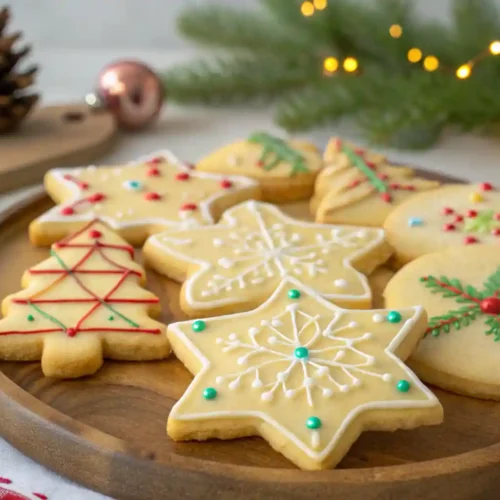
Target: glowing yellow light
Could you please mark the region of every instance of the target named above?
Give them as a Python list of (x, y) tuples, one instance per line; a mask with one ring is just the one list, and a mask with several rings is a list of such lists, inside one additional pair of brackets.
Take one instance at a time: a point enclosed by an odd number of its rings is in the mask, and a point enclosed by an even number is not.
[(431, 72), (437, 70), (439, 67), (439, 61), (436, 56), (428, 55), (430, 56), (426, 56), (423, 62), (424, 69), (427, 71)]
[(420, 61), (422, 58), (422, 52), (419, 48), (413, 48), (408, 51), (407, 56), (408, 60), (412, 63), (416, 63)]
[(313, 0), (314, 6), (317, 10), (324, 10), (327, 6), (327, 0)]
[(500, 53), (500, 41), (495, 41), (490, 44), (489, 49), (492, 55), (499, 55)]
[(338, 60), (334, 57), (326, 57), (323, 64), (325, 71), (333, 73), (334, 72), (338, 70), (339, 64)]
[(301, 14), (307, 17), (312, 16), (314, 13), (315, 8), (312, 2), (310, 1), (304, 1), (301, 6)]
[(389, 31), (390, 36), (394, 38), (399, 38), (402, 36), (403, 32), (403, 30), (401, 26), (397, 24), (394, 24), (390, 26)]
[(461, 79), (465, 79), (469, 77), (471, 73), (472, 67), (468, 64), (463, 64), (456, 70), (456, 74), (457, 78)]
[(355, 72), (358, 68), (358, 62), (355, 58), (351, 57), (347, 57), (343, 62), (343, 67), (346, 72)]

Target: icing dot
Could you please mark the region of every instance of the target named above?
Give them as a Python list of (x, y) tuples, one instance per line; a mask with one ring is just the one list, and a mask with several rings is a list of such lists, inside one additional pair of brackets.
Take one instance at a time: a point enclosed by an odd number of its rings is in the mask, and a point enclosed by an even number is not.
[(272, 345), (276, 344), (277, 342), (277, 337), (275, 336), (270, 336), (268, 339), (268, 343)]
[(289, 389), (285, 391), (285, 397), (289, 399), (293, 398), (296, 394), (296, 391), (292, 389)]
[(73, 215), (74, 213), (74, 209), (71, 207), (62, 207), (60, 211), (61, 214), (66, 216)]
[(160, 176), (160, 171), (159, 169), (155, 167), (150, 167), (146, 172), (146, 176), (151, 177), (156, 177)]
[(259, 331), (260, 330), (256, 327), (250, 327), (248, 330), (248, 334), (250, 335), (254, 335), (258, 333)]
[(309, 356), (309, 352), (307, 348), (302, 346), (301, 347), (297, 347), (294, 351), (294, 354), (297, 359), (304, 359), (308, 357)]
[(237, 388), (239, 386), (239, 382), (238, 380), (234, 380), (228, 384), (229, 389), (233, 390)]
[(186, 181), (190, 178), (190, 174), (186, 172), (180, 172), (176, 174), (176, 180), (182, 181)]
[(263, 382), (259, 379), (254, 379), (251, 384), (252, 388), (261, 388), (263, 386)]
[(134, 180), (128, 180), (123, 183), (123, 187), (128, 190), (134, 190), (138, 191), (142, 189), (142, 184), (140, 181)]
[(91, 195), (87, 198), (88, 201), (92, 203), (96, 203), (105, 199), (105, 195), (102, 193), (98, 192)]
[(261, 394), (261, 399), (264, 401), (271, 401), (272, 399), (272, 393), (270, 392), (265, 392)]
[(484, 201), (484, 200), (483, 196), (480, 193), (474, 192), (469, 195), (470, 202), (477, 203)]
[(198, 320), (192, 323), (192, 330), (195, 332), (201, 332), (205, 330), (206, 326), (206, 322), (202, 320)]
[(74, 337), (76, 334), (77, 333), (75, 329), (73, 328), (67, 328), (66, 330), (66, 334), (70, 337)]
[(232, 333), (228, 336), (229, 340), (235, 341), (233, 340), (237, 340), (237, 335), (235, 333)]
[(355, 321), (353, 321), (348, 324), (349, 329), (350, 328), (355, 328), (359, 326), (359, 324)]
[(224, 241), (222, 239), (218, 238), (214, 238), (212, 241), (213, 245), (216, 247), (220, 247), (224, 245)]
[(344, 279), (338, 279), (334, 280), (334, 286), (338, 287), (339, 288), (343, 288), (347, 287), (348, 284), (346, 280)]
[(226, 269), (228, 269), (232, 267), (233, 266), (233, 262), (231, 259), (225, 258), (221, 258), (218, 260), (218, 264), (222, 267)]
[(317, 417), (316, 416), (312, 416), (308, 418), (306, 422), (306, 425), (308, 429), (315, 430), (320, 428), (322, 424), (321, 420)]
[(453, 231), (457, 228), (456, 227), (454, 224), (448, 223), (443, 226), (443, 230), (447, 232)]
[(360, 387), (362, 382), (361, 381), (361, 380), (356, 378), (356, 379), (353, 380), (353, 385), (356, 387)]
[(328, 398), (332, 396), (333, 394), (333, 390), (329, 388), (324, 388), (323, 387), (322, 392), (323, 397)]
[(221, 344), (223, 343), (223, 339), (219, 337), (217, 338), (216, 339), (216, 344)]
[(306, 377), (305, 379), (304, 377), (304, 382), (303, 382), (305, 387), (313, 387), (315, 384), (315, 379), (311, 377)]
[(348, 392), (349, 390), (349, 386), (347, 385), (341, 385), (340, 387), (340, 391), (344, 393)]
[(327, 374), (328, 372), (328, 368), (324, 366), (319, 366), (316, 371), (316, 375), (319, 377), (321, 377)]
[(408, 225), (409, 227), (413, 227), (422, 226), (424, 222), (422, 218), (418, 217), (410, 217), (408, 220)]
[(483, 191), (489, 191), (493, 190), (493, 185), (491, 183), (487, 182), (484, 182), (480, 184), (480, 189)]
[(392, 375), (388, 373), (385, 373), (382, 377), (383, 381), (388, 382), (392, 380)]
[(378, 313), (375, 313), (372, 318), (373, 322), (377, 323), (381, 323), (384, 322), (385, 318), (382, 314)]
[(161, 195), (155, 192), (147, 192), (146, 194), (145, 192), (144, 198), (149, 201), (156, 201), (161, 199)]
[(101, 237), (102, 235), (103, 234), (99, 231), (97, 230), (90, 230), (89, 233), (89, 237), (92, 238), (96, 239)]
[(232, 187), (233, 183), (229, 180), (225, 179), (220, 182), (220, 186), (224, 189), (228, 189)]
[(470, 218), (474, 218), (477, 217), (478, 213), (476, 210), (468, 210), (466, 214), (466, 216)]
[(473, 236), (468, 236), (464, 238), (464, 244), (468, 245), (470, 244), (474, 244), (478, 242), (478, 239)]
[(442, 210), (442, 214), (445, 215), (450, 215), (454, 213), (454, 210), (452, 208), (448, 207), (444, 207)]
[(113, 315), (110, 315), (108, 318), (109, 321), (113, 321), (115, 319)]
[(410, 384), (407, 380), (401, 379), (403, 380), (399, 380), (396, 387), (399, 392), (408, 392), (410, 388)]
[(27, 320), (31, 322), (35, 320), (34, 316), (30, 314), (27, 316)]
[(296, 289), (290, 289), (288, 292), (288, 298), (293, 300), (294, 299), (299, 299), (301, 295), (300, 291)]
[(211, 400), (215, 399), (217, 395), (217, 391), (215, 388), (209, 387), (207, 388), (205, 388), (203, 392), (203, 398), (207, 400)]
[(197, 205), (194, 203), (183, 203), (185, 204), (181, 205), (180, 209), (184, 211), (193, 211), (197, 209)]
[(387, 320), (391, 323), (399, 323), (402, 319), (402, 315), (397, 311), (390, 311), (387, 315)]
[(272, 319), (271, 324), (271, 325), (275, 327), (279, 327), (283, 326), (283, 324), (281, 320), (274, 318), (276, 319)]

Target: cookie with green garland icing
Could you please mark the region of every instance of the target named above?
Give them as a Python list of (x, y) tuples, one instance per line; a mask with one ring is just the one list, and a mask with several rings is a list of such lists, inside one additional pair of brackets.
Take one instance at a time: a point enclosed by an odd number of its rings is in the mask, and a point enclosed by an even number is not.
[(311, 198), (315, 179), (323, 164), (321, 156), (314, 144), (305, 141), (291, 140), (286, 140), (265, 132), (256, 132), (251, 134), (244, 140), (240, 140), (218, 149), (199, 161), (195, 167), (199, 171), (232, 175), (243, 175), (254, 179), (259, 182), (263, 193), (262, 200), (277, 203), (281, 203)]
[(317, 222), (345, 224), (356, 224), (381, 227), (388, 215), (399, 205), (412, 197), (418, 192), (437, 188), (441, 183), (416, 177), (414, 170), (408, 167), (391, 164), (383, 155), (357, 147), (338, 138), (332, 138), (328, 144), (324, 155), (325, 167), (316, 179), (314, 196), (309, 204)]
[(500, 363), (500, 251), (495, 246), (477, 245), (465, 247), (460, 246), (420, 257), (401, 269), (389, 283), (384, 293), (386, 307), (399, 308), (414, 304), (421, 304), (426, 309), (429, 319), (426, 335), (410, 358), (410, 365), (424, 381), (458, 393), (481, 398), (500, 400), (500, 379), (498, 375), (498, 367)]
[(444, 186), (439, 189), (420, 194), (398, 207), (387, 219), (384, 225), (387, 239), (396, 252), (394, 262), (397, 267), (425, 254), (443, 250), (451, 246), (466, 246), (482, 244), (496, 245), (499, 249), (500, 239), (500, 191), (489, 182), (477, 184)]

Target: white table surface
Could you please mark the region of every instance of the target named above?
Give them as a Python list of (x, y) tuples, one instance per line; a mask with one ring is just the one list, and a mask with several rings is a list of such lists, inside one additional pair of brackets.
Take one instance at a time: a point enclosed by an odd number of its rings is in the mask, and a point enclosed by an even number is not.
[[(207, 152), (238, 137), (244, 137), (258, 128), (279, 132), (272, 122), (272, 110), (264, 108), (246, 107), (226, 109), (214, 109), (197, 107), (179, 108), (167, 102), (160, 122), (153, 128), (143, 133), (124, 135), (117, 149), (102, 161), (113, 162), (127, 161), (154, 150), (164, 148), (172, 149), (179, 157), (193, 162)], [(137, 58), (160, 70), (173, 63), (192, 56), (191, 52), (103, 50), (91, 50), (39, 49), (36, 53), (37, 60), (42, 62), (42, 71), (39, 81), (44, 103), (51, 104), (79, 100), (93, 87), (97, 73), (106, 64), (118, 58)], [(410, 163), (433, 171), (446, 173), (474, 181), (485, 181), (500, 182), (500, 138), (487, 138), (449, 133), (432, 150), (417, 152), (383, 150), (395, 160)], [(106, 498), (82, 489), (61, 478), (29, 460), (0, 439), (0, 477), (8, 478), (13, 481), (11, 485), (4, 485), (35, 499), (33, 492), (45, 493), (49, 500), (90, 500)], [(331, 126), (302, 134), (322, 147), (330, 135), (339, 134), (355, 139), (359, 138), (345, 127)], [(26, 189), (0, 196), (0, 212), (13, 202), (26, 195)]]

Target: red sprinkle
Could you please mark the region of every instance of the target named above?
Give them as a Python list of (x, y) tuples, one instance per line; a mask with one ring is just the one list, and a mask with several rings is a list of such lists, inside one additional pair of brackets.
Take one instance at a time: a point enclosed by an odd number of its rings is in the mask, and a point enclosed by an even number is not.
[(71, 207), (63, 207), (60, 211), (61, 214), (66, 216), (73, 215), (74, 213), (74, 209)]
[(397, 183), (393, 183), (388, 186), (392, 189), (400, 189), (401, 187), (401, 185)]
[(484, 191), (489, 191), (493, 190), (493, 185), (491, 183), (485, 182), (480, 184), (480, 189)]
[(454, 220), (455, 222), (460, 223), (458, 222), (463, 222), (464, 218), (462, 215), (457, 215)]
[(197, 209), (197, 205), (194, 203), (186, 203), (182, 205), (181, 205), (180, 209), (183, 210), (192, 211)]
[(390, 194), (388, 193), (382, 193), (381, 196), (381, 198), (383, 201), (388, 203), (392, 201), (392, 198)]
[(444, 231), (450, 232), (448, 231), (454, 231), (456, 228), (457, 227), (453, 224), (449, 223), (443, 226)]
[(180, 181), (185, 181), (189, 179), (190, 177), (189, 173), (185, 172), (178, 172), (180, 173), (176, 174), (176, 179)]
[(99, 193), (95, 193), (89, 196), (87, 199), (89, 202), (94, 203), (101, 201), (105, 198), (105, 195), (102, 193), (97, 192)]
[(90, 230), (89, 232), (89, 236), (92, 238), (99, 238), (103, 235), (102, 234), (100, 231), (96, 230)]
[(379, 173), (377, 177), (382, 180), (386, 180), (388, 179), (388, 175), (386, 174), (381, 173), (380, 175)]
[(495, 216), (494, 215), (495, 220), (500, 220), (500, 213), (496, 213)]
[(89, 184), (86, 182), (81, 182), (80, 181), (79, 186), (82, 190), (87, 190), (89, 188)]
[(259, 168), (260, 167), (264, 166), (264, 162), (260, 160), (259, 161), (258, 160), (256, 164)]
[(500, 228), (496, 228), (492, 230), (492, 234), (495, 236), (500, 236)]
[(406, 189), (408, 191), (414, 191), (416, 190), (415, 186), (411, 185), (406, 185), (404, 189)]
[(149, 201), (156, 201), (160, 199), (161, 197), (158, 193), (154, 192), (147, 192), (146, 194), (145, 192), (144, 198)]
[(477, 238), (476, 238), (472, 236), (467, 236), (464, 240), (464, 242), (466, 245), (473, 244), (478, 242)]
[(75, 329), (73, 328), (69, 328), (66, 330), (66, 334), (70, 337), (74, 337), (76, 334), (77, 333)]
[[(377, 167), (375, 163), (371, 161), (366, 161), (365, 159), (365, 164), (372, 170), (376, 170)], [(385, 175), (385, 178), (387, 178), (387, 176), (386, 174), (382, 174), (380, 175)], [(381, 176), (380, 178), (382, 178)]]
[(224, 189), (228, 189), (232, 187), (233, 183), (229, 180), (225, 179), (220, 182), (220, 186)]
[(361, 148), (356, 148), (354, 151), (355, 154), (359, 156), (364, 156), (365, 152), (365, 150)]
[(64, 180), (72, 180), (73, 178), (73, 176), (69, 174), (65, 174), (63, 177)]
[(39, 493), (33, 493), (33, 495), (42, 500), (48, 500), (48, 497), (46, 495)]
[(159, 169), (155, 167), (151, 167), (146, 171), (146, 175), (150, 177), (156, 177), (160, 176), (160, 171)]
[(442, 210), (442, 214), (445, 215), (450, 215), (454, 213), (454, 211), (453, 209), (448, 207), (444, 207)]
[(164, 160), (164, 158), (160, 157), (156, 157), (147, 161), (147, 164), (150, 165), (157, 165), (163, 162)]
[(353, 188), (356, 187), (361, 184), (361, 180), (357, 179), (353, 181), (348, 185), (349, 188)]
[(478, 214), (479, 213), (475, 210), (468, 210), (466, 214), (467, 217), (471, 218), (475, 218)]
[(11, 484), (12, 482), (11, 480), (6, 478), (0, 477), (0, 484)]

